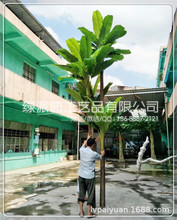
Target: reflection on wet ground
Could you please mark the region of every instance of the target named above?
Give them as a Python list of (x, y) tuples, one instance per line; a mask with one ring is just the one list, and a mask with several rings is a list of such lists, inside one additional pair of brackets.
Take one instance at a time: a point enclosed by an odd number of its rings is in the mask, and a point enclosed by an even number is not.
[[(29, 179), (24, 183), (20, 182), (17, 188), (12, 193), (13, 196), (17, 196), (19, 198), (26, 198), (26, 200), (22, 201), (18, 204), (6, 202), (7, 206), (7, 215), (54, 215), (52, 216), (61, 215), (67, 216), (74, 215), (78, 215), (78, 209), (76, 188), (77, 182), (77, 174), (78, 166), (76, 166), (71, 168), (59, 170), (55, 169), (49, 172), (40, 172), (40, 173), (31, 175)], [(170, 215), (172, 211), (172, 188), (173, 182), (172, 173), (167, 169), (168, 173), (162, 169), (158, 169), (146, 171), (142, 170), (140, 174), (135, 172), (136, 170), (131, 169), (132, 164), (119, 164), (116, 162), (109, 162), (106, 166), (106, 200), (109, 207), (122, 206), (128, 207), (135, 206), (141, 206), (150, 207), (151, 211), (154, 208), (161, 208), (165, 207), (168, 208), (168, 213), (161, 213)], [(100, 180), (99, 175), (99, 171), (96, 174), (96, 188), (97, 206), (99, 206), (99, 184)], [(143, 215), (156, 215), (159, 213), (152, 213), (144, 212)], [(20, 180), (27, 180), (27, 176), (23, 175)], [(18, 190), (19, 185), (22, 187)]]

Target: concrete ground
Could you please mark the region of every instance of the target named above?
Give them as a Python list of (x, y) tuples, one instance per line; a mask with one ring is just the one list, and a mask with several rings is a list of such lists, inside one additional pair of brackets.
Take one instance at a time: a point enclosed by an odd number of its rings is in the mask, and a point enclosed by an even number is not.
[[(75, 161), (65, 161), (57, 163), (30, 168), (21, 169), (14, 171), (9, 171), (5, 173), (5, 202), (4, 206), (5, 210), (5, 216), (1, 216), (1, 219), (12, 219), (16, 218), (22, 220), (47, 218), (48, 219), (81, 219), (78, 217), (79, 211), (79, 207), (77, 203), (77, 195), (76, 191), (77, 181), (77, 172), (80, 164)], [(173, 176), (166, 167), (154, 167), (153, 165), (145, 164), (142, 166), (142, 170), (140, 174), (136, 174), (136, 166), (133, 164), (124, 164), (120, 165), (116, 162), (108, 162), (106, 165), (106, 209), (97, 209), (93, 210), (98, 215), (97, 218), (102, 219), (117, 219), (116, 215), (124, 219), (159, 219), (169, 219), (168, 217), (172, 214), (173, 208)], [(96, 173), (96, 195), (97, 207), (99, 208), (99, 171)], [(84, 210), (87, 214), (87, 208), (85, 203)], [(95, 168), (99, 170), (99, 162)], [(175, 200), (177, 200), (176, 193), (175, 195)], [(175, 216), (170, 218), (175, 218)]]

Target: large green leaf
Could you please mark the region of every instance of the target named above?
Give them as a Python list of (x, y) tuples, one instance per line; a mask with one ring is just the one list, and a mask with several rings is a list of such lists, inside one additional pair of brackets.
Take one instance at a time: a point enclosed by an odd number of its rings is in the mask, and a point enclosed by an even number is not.
[(99, 129), (98, 125), (93, 122), (89, 120), (86, 120), (86, 118), (91, 117), (94, 115), (92, 113), (88, 113), (85, 115), (86, 114), (76, 112), (76, 114), (80, 115), (85, 122), (85, 124), (89, 125), (98, 131), (99, 131)]
[(93, 29), (96, 36), (98, 39), (102, 25), (103, 18), (101, 14), (101, 13), (97, 10), (93, 12), (92, 20), (93, 24)]
[[(88, 115), (94, 117), (94, 121), (92, 122), (93, 121), (88, 122), (91, 126), (91, 122), (92, 123), (96, 124), (99, 128), (99, 132), (100, 130), (103, 134), (104, 133), (108, 130), (109, 126), (112, 121), (111, 118), (112, 120), (112, 115), (116, 106), (117, 106), (117, 103), (120, 101), (121, 97), (117, 98), (114, 102), (110, 103), (108, 103), (104, 108), (102, 104), (103, 110), (102, 112), (96, 111), (92, 112), (94, 111), (92, 111), (88, 113), (89, 114), (85, 113), (88, 117)], [(91, 109), (95, 106), (93, 100), (88, 97), (87, 98), (89, 101), (90, 99), (90, 103)], [(111, 107), (112, 103), (116, 104), (115, 105), (115, 106)]]
[(110, 66), (115, 62), (113, 59), (109, 59), (111, 60), (107, 60), (101, 63), (98, 63), (95, 68), (94, 71), (93, 76), (92, 74), (92, 79), (94, 77), (103, 71)]
[(82, 77), (83, 75), (83, 69), (80, 63), (78, 62), (74, 62), (76, 63), (65, 64), (67, 65), (53, 64), (55, 65), (62, 69), (63, 69), (70, 72), (74, 74)]
[(129, 50), (119, 49), (115, 49), (113, 52), (120, 54), (131, 54), (131, 51)]
[(117, 49), (113, 49), (115, 50), (111, 51), (108, 57), (109, 57), (116, 61), (121, 60), (125, 57), (121, 54), (130, 54), (131, 53), (130, 50), (125, 50)]
[(97, 41), (96, 35), (95, 34), (84, 27), (79, 27), (78, 29), (86, 36), (90, 38), (93, 43), (96, 43)]
[(103, 24), (101, 28), (99, 37), (99, 41), (101, 44), (106, 35), (110, 32), (113, 20), (113, 16), (112, 15), (109, 15), (105, 16), (103, 20)]
[(85, 81), (79, 81), (77, 84), (77, 86), (82, 97), (85, 97), (86, 95), (86, 86), (84, 82)]
[(98, 86), (98, 85), (100, 82), (100, 73), (97, 77), (93, 90), (93, 95), (95, 96)]
[(91, 41), (89, 37), (83, 36), (82, 37), (80, 43), (80, 54), (83, 61), (85, 58), (89, 58), (91, 56), (92, 50), (91, 45)]
[(120, 54), (111, 54), (108, 56), (114, 60), (114, 61), (123, 60), (124, 58), (124, 56)]
[[(109, 89), (113, 83), (110, 82), (110, 84), (109, 82), (103, 90), (103, 94), (106, 95)], [(96, 98), (97, 101), (101, 100), (100, 99), (100, 93)]]
[(66, 88), (65, 91), (71, 95), (77, 102), (80, 102), (84, 101), (81, 96), (80, 94), (81, 93), (77, 91), (70, 88)]
[(94, 53), (93, 55), (94, 57), (94, 54), (96, 54), (96, 59), (97, 63), (99, 63), (103, 61), (104, 61), (104, 59), (108, 57), (108, 53), (109, 55), (110, 53), (113, 49), (109, 44), (107, 45), (105, 45), (101, 47), (101, 48), (97, 50), (99, 52)]
[(61, 48), (55, 52), (59, 54), (63, 57), (63, 58), (69, 62), (77, 62), (78, 60), (78, 58), (77, 58), (71, 54), (68, 50)]
[[(93, 117), (94, 115), (96, 120), (94, 120), (94, 123), (98, 126), (100, 131), (105, 132), (106, 132), (108, 128), (110, 123), (107, 119), (107, 113), (106, 115), (105, 111), (101, 112), (97, 111), (98, 112), (93, 112), (92, 110), (91, 115), (92, 113)], [(90, 99), (89, 99), (91, 104), (91, 108), (94, 106), (93, 101)]]
[(94, 57), (90, 57), (92, 58), (88, 58), (84, 59), (84, 63), (85, 63), (87, 69), (87, 73), (90, 75), (92, 75), (94, 73), (94, 69), (96, 65), (96, 58)]
[(119, 25), (116, 25), (111, 32), (107, 35), (103, 41), (103, 44), (107, 44), (109, 43), (113, 44), (118, 38), (123, 37), (126, 33), (126, 31), (123, 26)]
[(104, 95), (106, 95), (109, 89), (112, 85), (114, 83), (110, 82), (109, 82), (103, 90)]
[(75, 38), (71, 38), (67, 40), (66, 39), (66, 43), (72, 54), (73, 55), (78, 58), (79, 61), (81, 61), (80, 50), (80, 46), (78, 42), (77, 42)]
[(113, 116), (111, 115), (113, 114), (115, 109), (114, 106), (115, 104), (117, 107), (118, 102), (123, 98), (121, 97), (117, 97), (119, 98), (115, 98), (117, 99), (113, 102), (108, 102), (108, 103), (104, 108), (105, 113), (109, 116)]

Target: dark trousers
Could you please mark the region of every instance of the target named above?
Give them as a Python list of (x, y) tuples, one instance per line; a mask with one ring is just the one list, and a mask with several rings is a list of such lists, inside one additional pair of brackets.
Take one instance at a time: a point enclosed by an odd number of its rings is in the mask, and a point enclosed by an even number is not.
[(95, 207), (95, 178), (91, 179), (89, 179), (83, 178), (79, 176), (79, 196), (78, 201), (86, 202), (85, 201), (84, 199), (87, 191), (88, 195), (87, 205), (91, 205), (94, 209)]

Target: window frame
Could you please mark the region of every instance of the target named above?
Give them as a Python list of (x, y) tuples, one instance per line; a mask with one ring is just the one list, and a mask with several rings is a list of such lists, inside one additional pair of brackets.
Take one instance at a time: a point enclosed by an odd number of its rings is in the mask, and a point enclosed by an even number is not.
[[(56, 82), (56, 81), (52, 79), (52, 93), (54, 93), (54, 94), (59, 96), (60, 92), (60, 84)], [(53, 88), (58, 89), (58, 93), (53, 90), (55, 89)], [(57, 88), (53, 85), (58, 85), (58, 88)], [(53, 86), (54, 86), (55, 87), (53, 87)]]
[(24, 78), (34, 83), (35, 83), (35, 74), (36, 76), (35, 72), (36, 72), (35, 68), (34, 68), (30, 65), (28, 63), (24, 62), (23, 65), (23, 75), (22, 73), (23, 78)]

